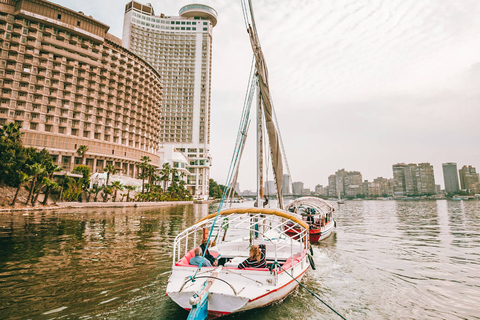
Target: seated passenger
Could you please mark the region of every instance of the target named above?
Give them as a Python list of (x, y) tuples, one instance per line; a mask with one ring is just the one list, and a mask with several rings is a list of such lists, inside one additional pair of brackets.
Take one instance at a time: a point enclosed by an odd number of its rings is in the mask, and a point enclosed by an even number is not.
[(241, 263), (238, 266), (239, 269), (250, 268), (264, 268), (267, 266), (266, 259), (266, 245), (262, 244), (258, 246), (256, 245), (252, 245), (250, 249), (250, 253), (249, 258), (245, 260)]
[[(202, 261), (202, 257), (203, 253), (202, 249), (200, 247), (196, 247), (198, 248), (195, 248), (195, 256), (190, 259), (189, 264), (199, 266)], [(202, 267), (212, 267), (211, 263), (210, 263), (207, 258), (203, 259)]]
[[(207, 240), (205, 240), (200, 246), (200, 247), (202, 250), (203, 253), (206, 249), (205, 258), (206, 259), (210, 262), (212, 266), (216, 266), (218, 263), (217, 259), (211, 255), (208, 249), (209, 248), (205, 249), (206, 248)], [(214, 241), (212, 241), (211, 243), (210, 241), (209, 247), (210, 247), (214, 245)]]

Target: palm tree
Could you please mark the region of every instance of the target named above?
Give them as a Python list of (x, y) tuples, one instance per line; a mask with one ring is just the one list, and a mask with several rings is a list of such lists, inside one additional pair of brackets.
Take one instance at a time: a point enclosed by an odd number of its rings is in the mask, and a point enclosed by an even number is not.
[(117, 196), (117, 192), (118, 190), (122, 191), (124, 188), (120, 181), (114, 181), (113, 183), (112, 181), (112, 186), (111, 186), (114, 191), (113, 203), (114, 202), (116, 202)]
[(140, 159), (142, 162), (140, 165), (140, 166), (142, 169), (141, 177), (142, 181), (142, 195), (144, 192), (144, 180), (146, 177), (146, 171), (148, 164), (151, 160), (148, 156), (144, 156)]
[(166, 186), (168, 181), (169, 181), (172, 168), (171, 167), (169, 163), (164, 163), (162, 167), (161, 174), (161, 178), (159, 178), (163, 181), (164, 185), (163, 190), (164, 188), (164, 192), (166, 192)]
[(29, 166), (30, 171), (33, 176), (30, 189), (29, 194), (25, 203), (26, 205), (28, 204), (33, 193), (33, 192), (36, 182), (38, 175), (39, 175), (43, 173), (45, 169), (43, 165), (39, 163), (32, 164), (34, 165)]
[[(62, 187), (57, 183), (53, 183), (55, 184), (51, 185), (49, 189), (52, 191), (50, 192), (56, 192), (62, 190)], [(59, 198), (57, 199), (55, 199), (54, 204), (56, 205)]]
[[(48, 164), (46, 169), (49, 174), (49, 178), (53, 183), (53, 176), (55, 172), (58, 172), (63, 170), (62, 167), (59, 166), (52, 163), (49, 166)], [(44, 205), (48, 204), (47, 203), (48, 198), (52, 190), (50, 189), (55, 186), (53, 185), (55, 184), (50, 183), (48, 185), (47, 183), (47, 188), (46, 190), (44, 199), (42, 203)]]
[(60, 193), (59, 198), (60, 202), (61, 201), (63, 196), (63, 192), (65, 188), (65, 185), (69, 186), (68, 185), (69, 181), (70, 183), (71, 178), (66, 175), (68, 174), (64, 174), (64, 175), (60, 177), (59, 185), (61, 185)]
[(177, 178), (178, 172), (179, 171), (175, 168), (173, 168), (171, 169), (172, 179), (172, 186), (174, 183), (175, 185), (178, 180), (178, 176)]
[(32, 179), (32, 176), (26, 174), (26, 173), (19, 171), (18, 170), (18, 175), (19, 183), (13, 200), (11, 204), (11, 206), (14, 206), (17, 198), (22, 186), (26, 183)]
[(125, 201), (129, 202), (130, 198), (129, 195), (130, 191), (132, 191), (136, 190), (136, 186), (128, 185), (126, 186), (125, 187), (126, 191), (127, 189), (127, 200)]
[(42, 188), (46, 185), (50, 185), (54, 182), (49, 179), (50, 178), (44, 177), (43, 176), (42, 182), (41, 180), (39, 187), (38, 185), (37, 191), (32, 199), (32, 205), (34, 206), (36, 203), (38, 199), (38, 197), (41, 192)]
[(106, 186), (108, 186), (110, 175), (110, 174), (112, 175), (116, 174), (117, 171), (113, 165), (107, 164), (104, 170), (104, 171), (108, 173), (107, 174)]
[(100, 185), (94, 184), (92, 188), (91, 190), (90, 188), (90, 192), (95, 194), (94, 202), (95, 201), (96, 203), (98, 198), (98, 194), (102, 189), (102, 187), (98, 186)]
[(89, 149), (90, 148), (86, 145), (80, 145), (80, 146), (77, 150), (77, 154), (80, 156), (82, 156), (82, 164), (85, 165), (86, 165), (86, 153)]
[(21, 136), (24, 134), (19, 130), (22, 128), (20, 124), (14, 123), (7, 123), (9, 124), (3, 126), (3, 128), (0, 128), (0, 137), (5, 137), (6, 140), (11, 142), (12, 143), (16, 143), (21, 141)]
[(112, 193), (112, 189), (106, 186), (104, 186), (102, 187), (103, 195), (103, 201), (106, 202), (108, 201), (108, 196)]

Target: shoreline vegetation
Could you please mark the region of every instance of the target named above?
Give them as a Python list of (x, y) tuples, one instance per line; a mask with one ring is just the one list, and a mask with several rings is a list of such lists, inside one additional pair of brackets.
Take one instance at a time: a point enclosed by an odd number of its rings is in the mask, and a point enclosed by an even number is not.
[(107, 164), (104, 170), (106, 174), (106, 181), (101, 184), (93, 184), (90, 180), (91, 176), (90, 167), (84, 164), (89, 147), (81, 144), (76, 153), (82, 157), (82, 164), (76, 166), (72, 172), (66, 172), (54, 162), (47, 151), (23, 146), (21, 126), (15, 123), (9, 123), (0, 128), (0, 211), (39, 210), (79, 207), (85, 208), (90, 207), (118, 207), (159, 206), (192, 203), (201, 201), (194, 199), (186, 187), (186, 183), (183, 179), (185, 173), (180, 173), (168, 163), (164, 163), (160, 169), (149, 163), (151, 159), (145, 156), (140, 159), (140, 172), (137, 178), (141, 181), (141, 185), (126, 185), (112, 177), (120, 170), (112, 164)]

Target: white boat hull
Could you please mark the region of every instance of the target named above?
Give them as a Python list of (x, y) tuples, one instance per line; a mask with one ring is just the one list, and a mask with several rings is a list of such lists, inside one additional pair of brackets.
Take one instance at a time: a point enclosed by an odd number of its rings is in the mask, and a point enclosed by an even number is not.
[[(263, 307), (283, 299), (299, 285), (290, 275), (285, 272), (279, 272), (275, 286), (275, 275), (267, 271), (258, 271), (234, 269), (226, 268), (219, 273), (218, 278), (211, 287), (209, 291), (208, 312), (210, 316), (216, 317), (257, 308)], [(201, 272), (197, 276), (197, 280), (194, 284), (190, 281), (182, 288), (185, 279), (194, 274), (195, 268), (189, 267), (174, 267), (167, 288), (167, 295), (182, 308), (190, 310), (191, 306), (189, 301), (194, 294), (203, 284), (205, 280), (202, 276), (205, 271), (214, 268), (202, 268)], [(286, 271), (292, 274), (299, 283), (310, 266), (306, 255), (302, 260)], [(235, 290), (236, 294), (230, 286), (224, 282), (228, 282)]]

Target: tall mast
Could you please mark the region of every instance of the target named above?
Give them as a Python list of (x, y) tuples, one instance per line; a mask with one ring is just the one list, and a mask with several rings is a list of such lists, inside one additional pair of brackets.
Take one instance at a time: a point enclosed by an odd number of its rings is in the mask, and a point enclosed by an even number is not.
[(263, 120), (262, 101), (261, 92), (257, 82), (258, 97), (257, 106), (257, 207), (262, 208), (263, 206), (263, 184), (264, 186), (263, 179)]
[[(282, 180), (283, 182), (283, 167), (280, 142), (278, 133), (274, 121), (274, 117), (273, 104), (271, 99), (268, 81), (268, 71), (256, 30), (255, 22), (251, 0), (248, 0), (251, 22), (248, 26), (248, 31), (253, 52), (255, 57), (257, 76), (257, 82), (259, 90), (259, 111), (262, 115), (256, 117), (265, 120), (265, 127), (268, 138), (271, 155), (272, 167), (277, 190), (278, 206), (283, 210)], [(258, 189), (257, 194), (257, 203), (260, 207), (260, 202), (263, 198), (260, 198), (260, 191), (263, 186), (260, 186), (260, 179), (258, 179), (257, 184)], [(259, 165), (261, 160), (263, 163), (263, 154), (259, 155)], [(261, 147), (257, 144), (257, 151)], [(260, 138), (257, 138), (257, 142), (260, 142)], [(263, 176), (263, 167), (261, 169)], [(259, 167), (258, 172), (261, 172)]]

